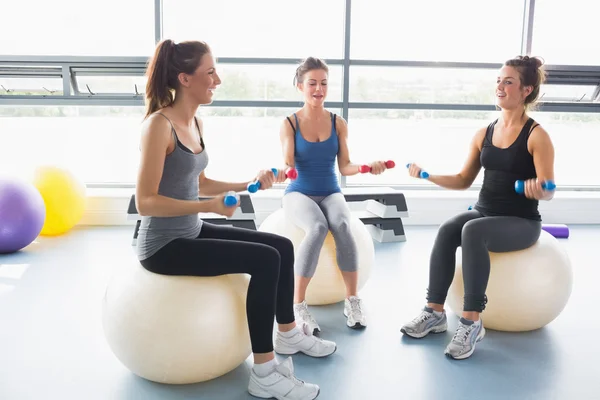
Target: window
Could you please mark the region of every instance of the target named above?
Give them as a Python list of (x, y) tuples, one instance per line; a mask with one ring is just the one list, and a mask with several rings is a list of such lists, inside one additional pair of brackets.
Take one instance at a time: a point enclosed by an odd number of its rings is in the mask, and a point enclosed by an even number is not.
[(540, 88), (540, 101), (547, 102), (590, 102), (594, 101), (594, 95), (597, 89), (597, 86), (587, 85), (542, 85)]
[(534, 20), (532, 42), (532, 54), (543, 57), (547, 64), (594, 65), (600, 65), (600, 45), (598, 41), (599, 31), (600, 2), (585, 0), (573, 0), (566, 3), (560, 0), (535, 1)]
[[(347, 184), (415, 185), (422, 184), (433, 187), (432, 183), (415, 179), (408, 176), (405, 167), (407, 163), (415, 162), (430, 173), (439, 174), (451, 174), (459, 172), (466, 159), (470, 143), (476, 131), (486, 126), (499, 116), (497, 112), (467, 112), (404, 110), (350, 110), (349, 121), (349, 142), (351, 158), (355, 163), (367, 163), (377, 160), (393, 159), (397, 166), (381, 175), (375, 176), (369, 174), (347, 177)], [(544, 127), (552, 139), (555, 149), (555, 177), (557, 184), (562, 187), (575, 186), (600, 186), (600, 178), (597, 173), (600, 168), (596, 150), (600, 145), (600, 115), (589, 113), (558, 113), (537, 112), (529, 114)], [(483, 181), (483, 172), (481, 172), (474, 183), (479, 186)]]
[(163, 0), (164, 30), (164, 37), (177, 41), (190, 40), (202, 40), (208, 43), (217, 57), (258, 57), (303, 58), (309, 56), (325, 58), (341, 58), (343, 54), (344, 22), (344, 0), (323, 1), (317, 0), (306, 0), (301, 3), (275, 0), (258, 0), (252, 1), (238, 0), (206, 2), (191, 0)]
[(521, 46), (524, 0), (499, 0), (489, 1), (467, 0), (456, 2), (444, 0), (415, 1), (361, 0), (352, 1), (352, 17), (351, 58), (356, 59), (379, 59), (402, 60), (500, 62), (519, 54)]
[(452, 69), (430, 68), (380, 67), (358, 67), (351, 67), (350, 76), (350, 101), (361, 102), (389, 102), (412, 103), (448, 103), (495, 104), (494, 92), (497, 73), (496, 69)]
[[(298, 92), (293, 82), (296, 66), (292, 65), (251, 65), (223, 64), (217, 66), (222, 83), (215, 93), (215, 100), (302, 100), (302, 94)], [(342, 101), (342, 67), (334, 65), (329, 67), (328, 93), (327, 101)]]
[(38, 77), (25, 75), (17, 77), (3, 77), (0, 71), (0, 95), (39, 95), (54, 96), (63, 95), (63, 82), (61, 76), (51, 77)]
[(37, 166), (48, 164), (61, 166), (68, 169), (80, 177), (86, 183), (109, 183), (135, 182), (139, 160), (139, 146), (140, 126), (144, 113), (143, 107), (102, 107), (98, 106), (78, 107), (53, 106), (37, 107), (12, 107), (0, 106), (0, 171), (6, 172), (27, 178)]
[[(200, 107), (199, 114), (203, 119), (205, 144), (210, 160), (206, 172), (208, 176), (215, 179), (230, 181), (246, 181), (252, 179), (260, 169), (280, 168), (283, 164), (283, 158), (279, 135), (280, 126), (285, 117), (295, 112), (298, 108), (250, 108)], [(338, 113), (341, 111), (332, 109), (332, 112)]]
[(555, 150), (555, 177), (557, 186), (600, 186), (600, 177), (598, 173), (600, 169), (600, 163), (597, 150), (600, 146), (600, 114), (592, 113), (558, 113), (539, 112), (529, 114), (543, 126), (550, 136), (553, 142)]
[[(375, 161), (385, 161), (390, 159), (396, 162), (396, 167), (376, 176), (369, 174), (359, 174), (347, 177), (347, 185), (365, 184), (382, 185), (423, 185), (434, 186), (430, 182), (416, 179), (409, 176), (406, 170), (406, 164), (414, 162), (431, 173), (440, 174), (449, 174), (458, 172), (462, 167), (467, 156), (470, 142), (477, 130), (489, 124), (495, 116), (495, 112), (451, 111), (407, 110), (351, 110), (349, 114), (349, 148), (351, 160), (356, 163), (365, 164)], [(482, 172), (477, 180), (481, 183)]]
[(136, 94), (143, 95), (145, 92), (147, 79), (145, 76), (125, 75), (119, 75), (119, 73), (107, 73), (95, 75), (88, 73), (82, 74), (75, 72), (77, 86), (80, 93), (85, 94), (91, 93), (98, 94)]
[(0, 31), (0, 47), (2, 54), (19, 55), (65, 55), (88, 56), (92, 55), (121, 56), (151, 55), (154, 45), (154, 2), (145, 0), (131, 0), (125, 1), (117, 0), (87, 1), (84, 8), (79, 0), (53, 0), (32, 2), (28, 1), (10, 3), (10, 7), (4, 6)]

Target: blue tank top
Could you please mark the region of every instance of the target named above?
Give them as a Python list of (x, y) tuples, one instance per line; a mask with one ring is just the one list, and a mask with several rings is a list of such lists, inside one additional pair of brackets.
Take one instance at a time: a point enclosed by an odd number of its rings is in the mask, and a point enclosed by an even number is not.
[(305, 140), (300, 131), (297, 115), (294, 113), (296, 123), (295, 127), (288, 117), (288, 121), (296, 133), (294, 138), (295, 148), (294, 156), (295, 160), (295, 167), (298, 173), (297, 179), (292, 181), (286, 188), (285, 193), (294, 192), (298, 192), (310, 196), (327, 196), (334, 193), (341, 192), (335, 168), (335, 164), (339, 148), (338, 137), (335, 125), (336, 115), (331, 112), (332, 124), (331, 134), (328, 139), (321, 142), (312, 142)]

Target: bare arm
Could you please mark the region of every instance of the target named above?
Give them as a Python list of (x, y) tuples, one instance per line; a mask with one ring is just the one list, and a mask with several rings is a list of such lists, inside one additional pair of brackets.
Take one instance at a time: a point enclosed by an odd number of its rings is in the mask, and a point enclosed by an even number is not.
[(282, 122), (280, 128), (280, 140), (282, 148), (283, 159), (285, 166), (290, 167), (295, 167), (295, 160), (294, 156), (295, 152), (295, 143), (294, 141), (295, 133), (286, 117)]
[[(549, 135), (541, 126), (537, 126), (530, 135), (528, 142), (528, 151), (532, 154), (537, 177), (534, 185), (531, 188), (525, 187), (525, 195), (531, 198), (535, 198), (539, 200), (551, 200), (554, 195), (554, 191), (546, 191), (541, 189), (541, 183), (550, 180), (554, 181), (554, 165), (555, 153), (553, 144)], [(528, 194), (528, 189), (531, 189)]]
[(349, 154), (348, 143), (348, 127), (347, 123), (343, 118), (338, 116), (336, 119), (336, 126), (338, 134), (338, 138), (339, 148), (337, 159), (338, 159), (338, 167), (342, 176), (350, 176), (355, 175), (359, 173), (359, 165), (351, 162)]
[(171, 126), (165, 118), (155, 115), (148, 118), (143, 124), (141, 138), (141, 154), (136, 187), (136, 207), (140, 215), (145, 216), (170, 217), (194, 214), (205, 212), (215, 212), (215, 205), (213, 200), (199, 201), (174, 199), (158, 194), (159, 185), (162, 177), (165, 158), (172, 139)]
[(469, 188), (473, 183), (481, 169), (480, 156), (482, 143), (486, 132), (486, 128), (481, 128), (474, 136), (471, 142), (467, 159), (462, 169), (458, 174), (452, 175), (430, 175), (429, 180), (438, 185), (445, 188), (455, 190), (464, 190)]

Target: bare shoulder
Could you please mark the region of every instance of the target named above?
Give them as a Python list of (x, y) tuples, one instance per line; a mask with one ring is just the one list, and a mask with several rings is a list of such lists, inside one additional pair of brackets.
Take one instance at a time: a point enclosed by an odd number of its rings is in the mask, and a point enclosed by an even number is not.
[(536, 125), (532, 130), (529, 137), (528, 142), (528, 150), (531, 152), (537, 149), (544, 149), (553, 148), (553, 144), (550, 136), (548, 132), (540, 125)]
[(142, 126), (142, 141), (147, 142), (152, 142), (156, 141), (160, 143), (168, 143), (171, 137), (171, 133), (172, 127), (170, 122), (163, 116), (155, 113), (149, 116), (143, 121)]
[(281, 120), (280, 128), (280, 132), (288, 134), (293, 134), (295, 129), (291, 127), (294, 123), (293, 114), (291, 114)]
[(488, 127), (489, 126), (483, 126), (485, 127), (480, 127), (476, 132), (472, 140), (472, 144), (478, 148), (481, 151), (483, 143)]
[(347, 122), (342, 116), (336, 115), (335, 119), (336, 129), (338, 136), (342, 135), (347, 137), (348, 133), (348, 126)]

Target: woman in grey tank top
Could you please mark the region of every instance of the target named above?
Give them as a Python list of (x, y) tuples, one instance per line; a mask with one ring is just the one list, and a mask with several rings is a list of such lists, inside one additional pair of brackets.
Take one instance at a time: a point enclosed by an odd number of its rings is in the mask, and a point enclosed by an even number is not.
[[(249, 182), (231, 183), (212, 180), (204, 172), (209, 159), (202, 135), (202, 122), (195, 117), (199, 105), (211, 103), (213, 92), (221, 82), (209, 47), (205, 42), (193, 41), (175, 43), (168, 39), (158, 44), (147, 70), (148, 81), (146, 91), (147, 110), (141, 136), (141, 156), (136, 191), (136, 206), (142, 218), (138, 239), (138, 257), (143, 267), (152, 272), (169, 275), (212, 276), (228, 274), (247, 274), (251, 276), (247, 296), (247, 316), (254, 360), (248, 391), (259, 398), (275, 397), (283, 399), (313, 399), (319, 394), (319, 386), (295, 379), (291, 357), (279, 364), (274, 357), (274, 350), (281, 354), (294, 354), (300, 351), (314, 357), (322, 357), (332, 354), (336, 349), (335, 343), (314, 337), (303, 325), (297, 326), (294, 320), (293, 303), (294, 281), (293, 273), (294, 251), (291, 241), (281, 236), (245, 229), (214, 225), (200, 220), (198, 213), (211, 212), (230, 217), (237, 207), (224, 205), (225, 193), (245, 191)], [(259, 171), (255, 179), (260, 181), (262, 190), (272, 187), (273, 182), (286, 180), (283, 172), (275, 176), (271, 170)], [(274, 344), (272, 334), (275, 317), (279, 326)], [(199, 201), (199, 196), (212, 198)]]

